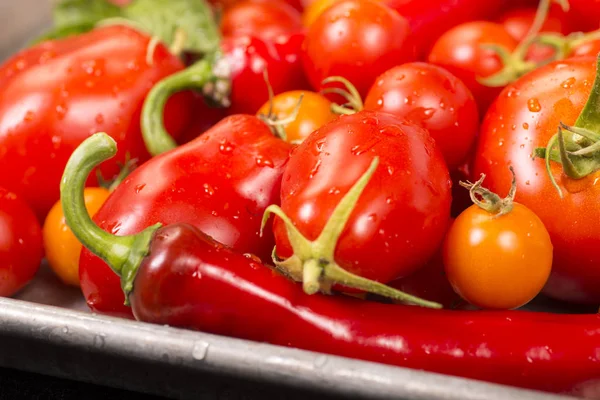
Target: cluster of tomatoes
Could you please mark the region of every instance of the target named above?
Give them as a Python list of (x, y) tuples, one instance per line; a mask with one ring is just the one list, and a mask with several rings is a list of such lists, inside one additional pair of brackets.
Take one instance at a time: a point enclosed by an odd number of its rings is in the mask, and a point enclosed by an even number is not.
[[(197, 139), (218, 122), (217, 130), (265, 129), (290, 146), (275, 149), (287, 158), (274, 167), (283, 172), (279, 197), (269, 193), (264, 196), (281, 199), (266, 211), (276, 214), (272, 230), (277, 245), (274, 262), (312, 292), (333, 287), (346, 291), (364, 290), (386, 295), (377, 282), (409, 294), (451, 307), (461, 300), (482, 308), (511, 309), (524, 305), (542, 291), (557, 299), (581, 303), (600, 303), (600, 257), (595, 250), (600, 239), (595, 193), (600, 117), (595, 109), (596, 54), (600, 51), (600, 36), (596, 31), (600, 9), (583, 0), (526, 2), (465, 0), (422, 2), (407, 0), (236, 0), (211, 2), (219, 15), (222, 57), (227, 61), (231, 82), (227, 108), (213, 108), (197, 96), (192, 113), (175, 110), (190, 99), (185, 92), (169, 100), (163, 122), (181, 144)], [(43, 183), (54, 187), (37, 197), (28, 185), (26, 167), (15, 192), (4, 191), (1, 209), (19, 208), (18, 219), (7, 211), (0, 278), (0, 295), (11, 296), (34, 276), (44, 252), (51, 267), (65, 283), (78, 286), (81, 245), (67, 227), (57, 195), (56, 175)], [(84, 191), (87, 210), (106, 223), (111, 206), (102, 207), (113, 190), (91, 186)], [(234, 114), (253, 114), (254, 123), (245, 119), (217, 121)], [(133, 103), (128, 119), (138, 119), (143, 104)], [(256, 158), (257, 166), (273, 166), (279, 160)], [(224, 140), (220, 145), (221, 154), (232, 153), (232, 145)], [(126, 178), (127, 165), (112, 188)], [(94, 114), (97, 127), (107, 116)], [(19, 66), (14, 59), (5, 77)], [(320, 264), (315, 277), (306, 271)], [(137, 155), (142, 168), (146, 152)], [(264, 257), (262, 249), (246, 249)], [(9, 115), (0, 115), (0, 128)], [(238, 239), (253, 244), (256, 238)], [(213, 187), (203, 187), (212, 196)], [(250, 218), (254, 225), (261, 215)]]

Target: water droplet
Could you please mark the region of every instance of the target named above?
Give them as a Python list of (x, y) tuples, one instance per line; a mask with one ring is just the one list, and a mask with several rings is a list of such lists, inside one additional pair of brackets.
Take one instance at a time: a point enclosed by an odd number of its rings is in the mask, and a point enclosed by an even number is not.
[(400, 81), (404, 79), (405, 78), (405, 74), (400, 74), (396, 76), (395, 79), (396, 81)]
[(338, 195), (340, 192), (339, 188), (333, 187), (329, 189), (328, 194)]
[(391, 165), (387, 165), (387, 168), (386, 168), (389, 175), (392, 176), (394, 174), (395, 170), (393, 166)]
[(383, 106), (383, 99), (381, 98), (380, 97), (377, 101), (377, 105), (379, 106)]
[(204, 183), (203, 186), (205, 193), (210, 196), (214, 195), (215, 191), (215, 190), (212, 186), (207, 183)]
[(517, 124), (513, 124), (511, 127), (512, 130), (515, 130), (517, 126), (515, 125)]
[(387, 197), (389, 198), (386, 198), (386, 204), (390, 205), (390, 203), (391, 205), (393, 201), (391, 197)]
[(264, 157), (265, 156), (257, 156), (255, 160), (257, 166), (261, 167), (265, 166), (266, 167), (273, 168), (274, 166), (273, 162), (269, 159)]
[(63, 119), (66, 114), (68, 110), (69, 109), (65, 106), (61, 104), (60, 104), (56, 106), (56, 112), (59, 119)]
[(144, 188), (147, 185), (145, 184), (139, 184), (134, 187), (134, 189), (136, 194), (141, 192)]
[(404, 99), (404, 103), (407, 105), (413, 105), (414, 103), (414, 99), (411, 98), (413, 97), (408, 96)]
[(529, 126), (529, 124), (525, 122), (522, 124), (523, 129), (528, 130)]
[(233, 152), (234, 147), (231, 143), (227, 142), (225, 139), (221, 141), (219, 147), (219, 151), (223, 154), (229, 154)]
[(541, 110), (541, 106), (538, 99), (536, 98), (532, 98), (527, 101), (528, 108), (530, 112), (538, 112)]
[(66, 326), (65, 325), (62, 329), (62, 331), (65, 335), (66, 334), (69, 332), (69, 328)]
[(504, 144), (504, 140), (501, 140), (498, 142), (498, 146), (502, 147)]
[(528, 180), (524, 183), (527, 185), (530, 185), (530, 180)]
[(209, 343), (202, 341), (196, 341), (193, 346), (192, 351), (192, 357), (196, 360), (200, 361), (205, 359), (207, 355), (209, 347)]
[(519, 147), (522, 149), (526, 148), (525, 147), (525, 144), (521, 144)]
[(321, 165), (322, 161), (319, 159), (315, 164), (311, 170), (309, 175), (309, 179), (311, 179), (315, 176), (319, 169)]
[(567, 89), (572, 88), (576, 81), (576, 78), (572, 77), (570, 77), (561, 83), (561, 87)]
[(506, 93), (506, 96), (512, 98), (517, 97), (520, 95), (520, 91), (513, 87), (512, 87), (508, 89)]
[(446, 107), (446, 105), (444, 101), (442, 101), (444, 100), (440, 101), (439, 106), (441, 109), (445, 109)]
[(317, 141), (316, 140), (315, 145), (316, 149), (318, 153), (321, 153), (323, 149), (326, 142), (326, 139), (321, 139)]

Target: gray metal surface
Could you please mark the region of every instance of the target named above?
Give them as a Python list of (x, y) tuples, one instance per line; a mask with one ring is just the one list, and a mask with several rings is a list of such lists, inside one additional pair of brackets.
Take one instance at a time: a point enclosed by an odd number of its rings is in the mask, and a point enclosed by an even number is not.
[[(526, 400), (556, 400), (568, 398), (446, 376), (370, 363), (178, 329), (94, 315), (89, 312), (79, 291), (64, 287), (47, 268), (43, 267), (36, 279), (14, 299), (0, 299), (0, 366), (13, 368), (183, 399), (198, 399), (211, 394), (204, 382), (235, 377), (344, 396), (380, 399), (481, 400), (519, 399)], [(4, 59), (49, 26), (50, 13), (49, 0), (0, 0), (0, 60)]]

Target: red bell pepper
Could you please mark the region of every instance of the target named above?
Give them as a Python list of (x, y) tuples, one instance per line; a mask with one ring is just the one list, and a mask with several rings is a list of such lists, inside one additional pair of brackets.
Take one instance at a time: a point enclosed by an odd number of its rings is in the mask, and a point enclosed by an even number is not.
[[(95, 216), (96, 220), (102, 228), (114, 234), (125, 235), (136, 233), (157, 222), (167, 223), (186, 222), (194, 225), (221, 242), (242, 252), (253, 253), (265, 259), (269, 259), (274, 242), (271, 232), (260, 238), (261, 217), (269, 204), (278, 203), (281, 179), (292, 146), (274, 136), (267, 125), (254, 116), (246, 115), (229, 116), (191, 142), (176, 149), (153, 158), (133, 171), (115, 190)], [(81, 255), (79, 267), (81, 286), (90, 308), (96, 312), (127, 317), (131, 317), (131, 310), (124, 306), (118, 279), (103, 261), (84, 250)]]
[(408, 20), (411, 30), (411, 37), (415, 38), (417, 48), (421, 57), (424, 57), (440, 35), (455, 26), (465, 22), (476, 20), (485, 20), (497, 14), (509, 0), (431, 0), (427, 1), (417, 0), (384, 0), (386, 4), (397, 11)]
[[(7, 172), (0, 175), (0, 185), (21, 194), (41, 220), (59, 197), (59, 182), (66, 163), (73, 150), (88, 136), (100, 130), (108, 132), (119, 144), (119, 155), (114, 161), (102, 166), (102, 174), (107, 177), (118, 173), (118, 162), (124, 162), (126, 154), (143, 161), (149, 157), (142, 140), (140, 129), (140, 114), (144, 99), (152, 86), (161, 79), (183, 69), (183, 63), (160, 43), (153, 48), (150, 36), (125, 26), (109, 26), (66, 39), (44, 42), (15, 55), (0, 67), (0, 170)], [(187, 93), (171, 99), (165, 115), (165, 123), (170, 133), (176, 137), (189, 122), (191, 96)], [(96, 180), (91, 176), (90, 184)]]
[(597, 392), (600, 373), (600, 315), (557, 315), (519, 311), (499, 312), (434, 310), (408, 306), (373, 303), (340, 296), (306, 295), (298, 285), (268, 268), (255, 258), (232, 251), (189, 224), (154, 225), (135, 235), (118, 237), (107, 233), (94, 224), (84, 210), (83, 185), (88, 173), (100, 162), (115, 154), (115, 143), (108, 137), (99, 133), (86, 141), (76, 152), (67, 166), (61, 189), (67, 223), (82, 243), (104, 259), (122, 278), (123, 288), (137, 318), (143, 321), (195, 329), (212, 333), (389, 364), (535, 389), (591, 396)]

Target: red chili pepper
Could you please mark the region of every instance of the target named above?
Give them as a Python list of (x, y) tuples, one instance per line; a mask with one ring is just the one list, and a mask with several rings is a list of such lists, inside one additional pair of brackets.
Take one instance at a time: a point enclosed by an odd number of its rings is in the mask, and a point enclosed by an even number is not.
[[(91, 134), (103, 129), (120, 143), (118, 157), (101, 168), (104, 176), (109, 177), (119, 173), (117, 162), (125, 162), (126, 154), (143, 161), (149, 157), (141, 137), (139, 117), (143, 101), (151, 87), (161, 79), (184, 68), (183, 63), (160, 43), (153, 47), (149, 36), (124, 26), (109, 26), (62, 40), (48, 41), (18, 53), (0, 67), (0, 170), (11, 172), (0, 174), (0, 185), (21, 194), (41, 220), (59, 198), (59, 182), (67, 160), (78, 144)], [(175, 137), (189, 123), (191, 99), (188, 94), (172, 98), (165, 114), (165, 125)], [(92, 175), (90, 184), (97, 183)]]
[[(167, 223), (186, 222), (194, 225), (221, 242), (243, 252), (251, 252), (265, 259), (269, 259), (274, 243), (273, 235), (269, 232), (260, 238), (261, 218), (266, 208), (273, 203), (279, 203), (279, 190), (284, 167), (287, 162), (291, 145), (274, 136), (267, 125), (254, 116), (238, 115), (226, 118), (192, 142), (150, 160), (136, 169), (122, 184), (118, 186), (95, 216), (95, 220), (104, 229), (114, 234), (124, 235), (136, 233), (157, 222)], [(82, 290), (91, 309), (97, 312), (127, 317), (131, 317), (131, 311), (124, 305), (118, 279), (104, 262), (83, 249), (80, 259), (80, 278)]]
[(137, 318), (144, 321), (201, 330), (212, 333), (412, 368), (549, 391), (588, 394), (597, 389), (600, 372), (600, 315), (557, 315), (519, 311), (499, 312), (433, 310), (407, 306), (373, 303), (340, 296), (305, 295), (300, 287), (250, 256), (244, 256), (213, 240), (191, 225), (179, 224), (165, 226), (155, 225), (136, 235), (119, 237), (108, 234), (93, 224), (86, 212), (82, 194), (84, 180), (95, 165), (115, 154), (115, 144), (106, 136), (98, 133), (77, 149), (66, 169), (61, 189), (66, 221), (82, 243), (108, 262), (122, 278), (123, 287)]
[(421, 57), (425, 56), (433, 44), (441, 34), (455, 26), (465, 22), (476, 20), (484, 20), (497, 14), (507, 2), (507, 0), (433, 0), (426, 1), (417, 0), (384, 0), (385, 4), (397, 11), (408, 20), (411, 30), (411, 37), (415, 38)]

